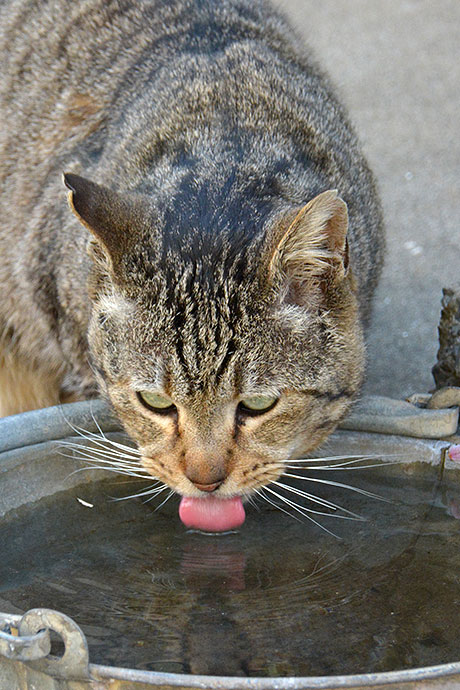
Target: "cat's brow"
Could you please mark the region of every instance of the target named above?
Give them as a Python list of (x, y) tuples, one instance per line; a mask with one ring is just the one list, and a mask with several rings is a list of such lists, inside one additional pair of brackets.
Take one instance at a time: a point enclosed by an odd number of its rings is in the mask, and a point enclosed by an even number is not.
[(312, 390), (302, 391), (303, 394), (319, 399), (324, 400), (328, 402), (334, 402), (341, 399), (349, 399), (355, 396), (355, 391), (344, 389), (339, 391), (324, 391)]

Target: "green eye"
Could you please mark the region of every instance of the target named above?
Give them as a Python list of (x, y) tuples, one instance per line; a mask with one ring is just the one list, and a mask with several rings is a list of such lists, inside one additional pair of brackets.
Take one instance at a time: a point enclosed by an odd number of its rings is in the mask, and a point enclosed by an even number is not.
[(240, 411), (250, 415), (251, 414), (256, 415), (265, 413), (274, 407), (278, 400), (278, 397), (268, 396), (252, 396), (241, 400), (238, 406)]
[(160, 394), (147, 391), (139, 391), (137, 394), (138, 398), (142, 404), (148, 408), (156, 412), (161, 413), (165, 413), (170, 412), (176, 409), (170, 398)]

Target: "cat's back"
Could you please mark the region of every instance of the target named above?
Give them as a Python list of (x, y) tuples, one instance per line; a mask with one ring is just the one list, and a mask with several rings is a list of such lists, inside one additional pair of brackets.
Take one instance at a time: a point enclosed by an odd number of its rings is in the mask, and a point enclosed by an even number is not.
[[(258, 2), (227, 0), (217, 3), (210, 0), (146, 0), (139, 2), (92, 0), (74, 3), (64, 0), (7, 0), (0, 5), (0, 119), (4, 124), (0, 131), (0, 182), (10, 204), (25, 206), (24, 187), (27, 180), (29, 200), (60, 173), (66, 161), (78, 169), (89, 169), (97, 163), (111, 130), (118, 134), (123, 130), (143, 129), (143, 135), (153, 141), (163, 129), (164, 137), (174, 136), (173, 132), (191, 126), (205, 100), (209, 106), (214, 97), (224, 96), (223, 83), (234, 98), (241, 85), (241, 56), (233, 61), (238, 78), (230, 79), (229, 64), (223, 65), (222, 56), (236, 45), (246, 42), (266, 41), (271, 33), (281, 45), (279, 18)], [(222, 99), (211, 106), (221, 110), (226, 100)], [(222, 83), (218, 89), (213, 88), (213, 81)]]
[(164, 68), (174, 77), (177, 58), (187, 57), (191, 61), (201, 55), (214, 60), (231, 45), (242, 41), (255, 40), (272, 41), (282, 47), (283, 24), (280, 17), (259, 0), (223, 0), (217, 3), (212, 0), (145, 0), (138, 2), (95, 0), (73, 3), (68, 0), (5, 0), (0, 6), (0, 106), (22, 116), (17, 104), (28, 104), (28, 113), (33, 119), (46, 112), (52, 119), (54, 112), (65, 107), (65, 97), (71, 94), (89, 92), (101, 99), (98, 105), (125, 103), (128, 93), (138, 93), (141, 85), (152, 84)]
[[(237, 164), (240, 178), (269, 181), (267, 193), (280, 195), (287, 204), (300, 204), (326, 188), (338, 188), (349, 206), (351, 247), (358, 279), (364, 292), (372, 292), (382, 251), (381, 214), (372, 178), (347, 117), (322, 73), (304, 50), (288, 25), (269, 5), (258, 0), (149, 0), (138, 2), (91, 0), (75, 3), (64, 0), (15, 0), (3, 3), (0, 12), (0, 119), (7, 124), (0, 133), (0, 210), (3, 219), (1, 233), (23, 238), (26, 232), (36, 244), (45, 236), (58, 245), (70, 226), (83, 246), (86, 235), (67, 214), (60, 173), (66, 168), (122, 190), (150, 189), (165, 178), (152, 172), (162, 166), (171, 171), (187, 160), (192, 149), (206, 152), (195, 163), (203, 178), (212, 175), (214, 188), (225, 190)], [(174, 191), (174, 173), (165, 189)], [(207, 138), (210, 155), (202, 144)], [(220, 165), (210, 160), (214, 154)]]
[(14, 142), (32, 151), (35, 164), (43, 157), (54, 157), (99, 129), (115, 126), (121, 129), (129, 125), (126, 110), (141, 122), (147, 107), (151, 112), (149, 136), (153, 138), (156, 132), (173, 120), (179, 121), (182, 129), (199, 124), (199, 116), (213, 118), (218, 114), (227, 116), (229, 125), (277, 129), (281, 136), (290, 137), (297, 132), (299, 150), (320, 146), (320, 137), (342, 136), (341, 148), (349, 148), (356, 144), (346, 118), (327, 81), (285, 21), (268, 3), (256, 0), (148, 0), (133, 2), (96, 0), (74, 3), (65, 0), (7, 0), (0, 6), (0, 107), (6, 127), (1, 128), (11, 147)]

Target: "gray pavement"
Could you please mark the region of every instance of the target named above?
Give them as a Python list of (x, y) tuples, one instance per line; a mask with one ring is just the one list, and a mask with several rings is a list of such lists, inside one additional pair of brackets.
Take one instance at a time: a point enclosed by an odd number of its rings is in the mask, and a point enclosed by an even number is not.
[(275, 0), (285, 10), (329, 74), (349, 112), (379, 184), (387, 226), (387, 254), (385, 268), (375, 302), (374, 317), (369, 337), (369, 367), (365, 392), (400, 397), (434, 388), (431, 369), (436, 360), (437, 335), (442, 287), (460, 281), (460, 126), (460, 0), (303, 0)]

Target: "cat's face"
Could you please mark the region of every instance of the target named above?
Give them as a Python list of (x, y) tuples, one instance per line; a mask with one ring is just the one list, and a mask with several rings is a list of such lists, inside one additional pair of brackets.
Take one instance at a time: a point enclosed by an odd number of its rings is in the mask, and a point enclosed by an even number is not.
[(183, 495), (199, 495), (203, 486), (222, 482), (218, 494), (227, 496), (247, 493), (279, 477), (286, 459), (303, 455), (314, 449), (332, 431), (347, 409), (360, 381), (362, 366), (362, 346), (359, 336), (359, 326), (350, 321), (352, 332), (335, 324), (331, 314), (305, 324), (302, 332), (293, 332), (288, 320), (284, 321), (278, 312), (267, 305), (245, 316), (228, 332), (204, 310), (191, 317), (193, 323), (185, 324), (182, 333), (174, 330), (174, 304), (157, 319), (154, 305), (143, 305), (115, 297), (103, 301), (95, 311), (90, 332), (94, 359), (103, 371), (100, 383), (106, 390), (124, 426), (139, 445), (144, 466), (155, 476)]
[[(364, 363), (363, 343), (352, 276), (346, 269), (346, 209), (339, 198), (329, 192), (270, 227), (254, 252), (254, 247), (239, 252), (238, 259), (222, 245), (211, 260), (191, 260), (187, 251), (177, 248), (152, 267), (151, 258), (141, 257), (142, 249), (125, 253), (117, 268), (95, 270), (92, 289), (93, 311), (88, 338), (100, 386), (107, 393), (122, 423), (139, 446), (145, 469), (183, 496), (201, 496), (212, 489), (220, 496), (246, 495), (278, 478), (287, 460), (308, 454), (330, 434), (347, 410), (361, 382)], [(329, 248), (321, 247), (327, 232), (332, 236)], [(312, 226), (318, 227), (320, 239), (311, 237)], [(125, 276), (114, 280), (117, 269)]]

